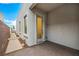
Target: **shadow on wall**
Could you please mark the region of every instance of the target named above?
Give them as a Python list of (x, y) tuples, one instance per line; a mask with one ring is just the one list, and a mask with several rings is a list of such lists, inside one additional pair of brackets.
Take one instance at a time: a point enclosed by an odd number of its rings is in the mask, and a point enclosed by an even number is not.
[(48, 40), (54, 42), (67, 46), (72, 48), (79, 49), (79, 4), (66, 4), (64, 5), (58, 9), (53, 12), (53, 11), (49, 13), (48, 14), (48, 19), (47, 30), (47, 34)]

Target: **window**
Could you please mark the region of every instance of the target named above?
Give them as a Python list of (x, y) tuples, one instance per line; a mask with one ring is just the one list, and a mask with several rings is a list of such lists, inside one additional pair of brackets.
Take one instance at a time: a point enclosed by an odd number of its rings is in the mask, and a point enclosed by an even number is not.
[(27, 21), (26, 19), (27, 15), (26, 14), (24, 17), (24, 33), (27, 34), (27, 23), (26, 25)]
[(21, 32), (21, 21), (19, 21), (19, 32)]

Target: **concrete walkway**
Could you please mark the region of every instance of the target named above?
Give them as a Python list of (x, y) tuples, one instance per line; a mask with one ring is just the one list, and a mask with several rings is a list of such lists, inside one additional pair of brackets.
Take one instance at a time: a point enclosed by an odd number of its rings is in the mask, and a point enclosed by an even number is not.
[(79, 51), (66, 47), (52, 42), (47, 41), (47, 42), (42, 43), (37, 45), (26, 48), (23, 49), (16, 52), (14, 52), (6, 55), (9, 56), (79, 56)]
[(18, 41), (19, 37), (16, 36), (15, 33), (11, 33), (11, 37), (8, 39), (9, 41), (7, 48), (5, 54), (6, 52), (6, 54), (17, 50), (22, 49), (22, 46), (19, 40)]

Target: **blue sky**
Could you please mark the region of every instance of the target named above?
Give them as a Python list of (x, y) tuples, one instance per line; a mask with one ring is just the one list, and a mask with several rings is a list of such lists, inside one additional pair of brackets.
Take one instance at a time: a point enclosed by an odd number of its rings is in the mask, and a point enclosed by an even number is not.
[(21, 4), (19, 3), (0, 3), (0, 14), (1, 12), (4, 17), (4, 22), (8, 25), (12, 25), (13, 23), (14, 22), (15, 22), (18, 15), (19, 11), (21, 7)]

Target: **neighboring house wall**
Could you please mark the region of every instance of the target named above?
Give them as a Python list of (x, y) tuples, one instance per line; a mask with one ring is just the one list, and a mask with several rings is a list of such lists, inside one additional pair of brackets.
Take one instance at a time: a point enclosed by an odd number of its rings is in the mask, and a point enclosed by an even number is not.
[(63, 45), (76, 49), (78, 49), (79, 51), (79, 4), (66, 4), (61, 7), (55, 10), (50, 12), (49, 14), (48, 12), (48, 20), (47, 23), (48, 21), (47, 28), (47, 37), (49, 41), (57, 43)]
[(4, 55), (8, 44), (8, 39), (10, 36), (10, 29), (3, 21), (3, 17), (0, 13), (0, 55)]

